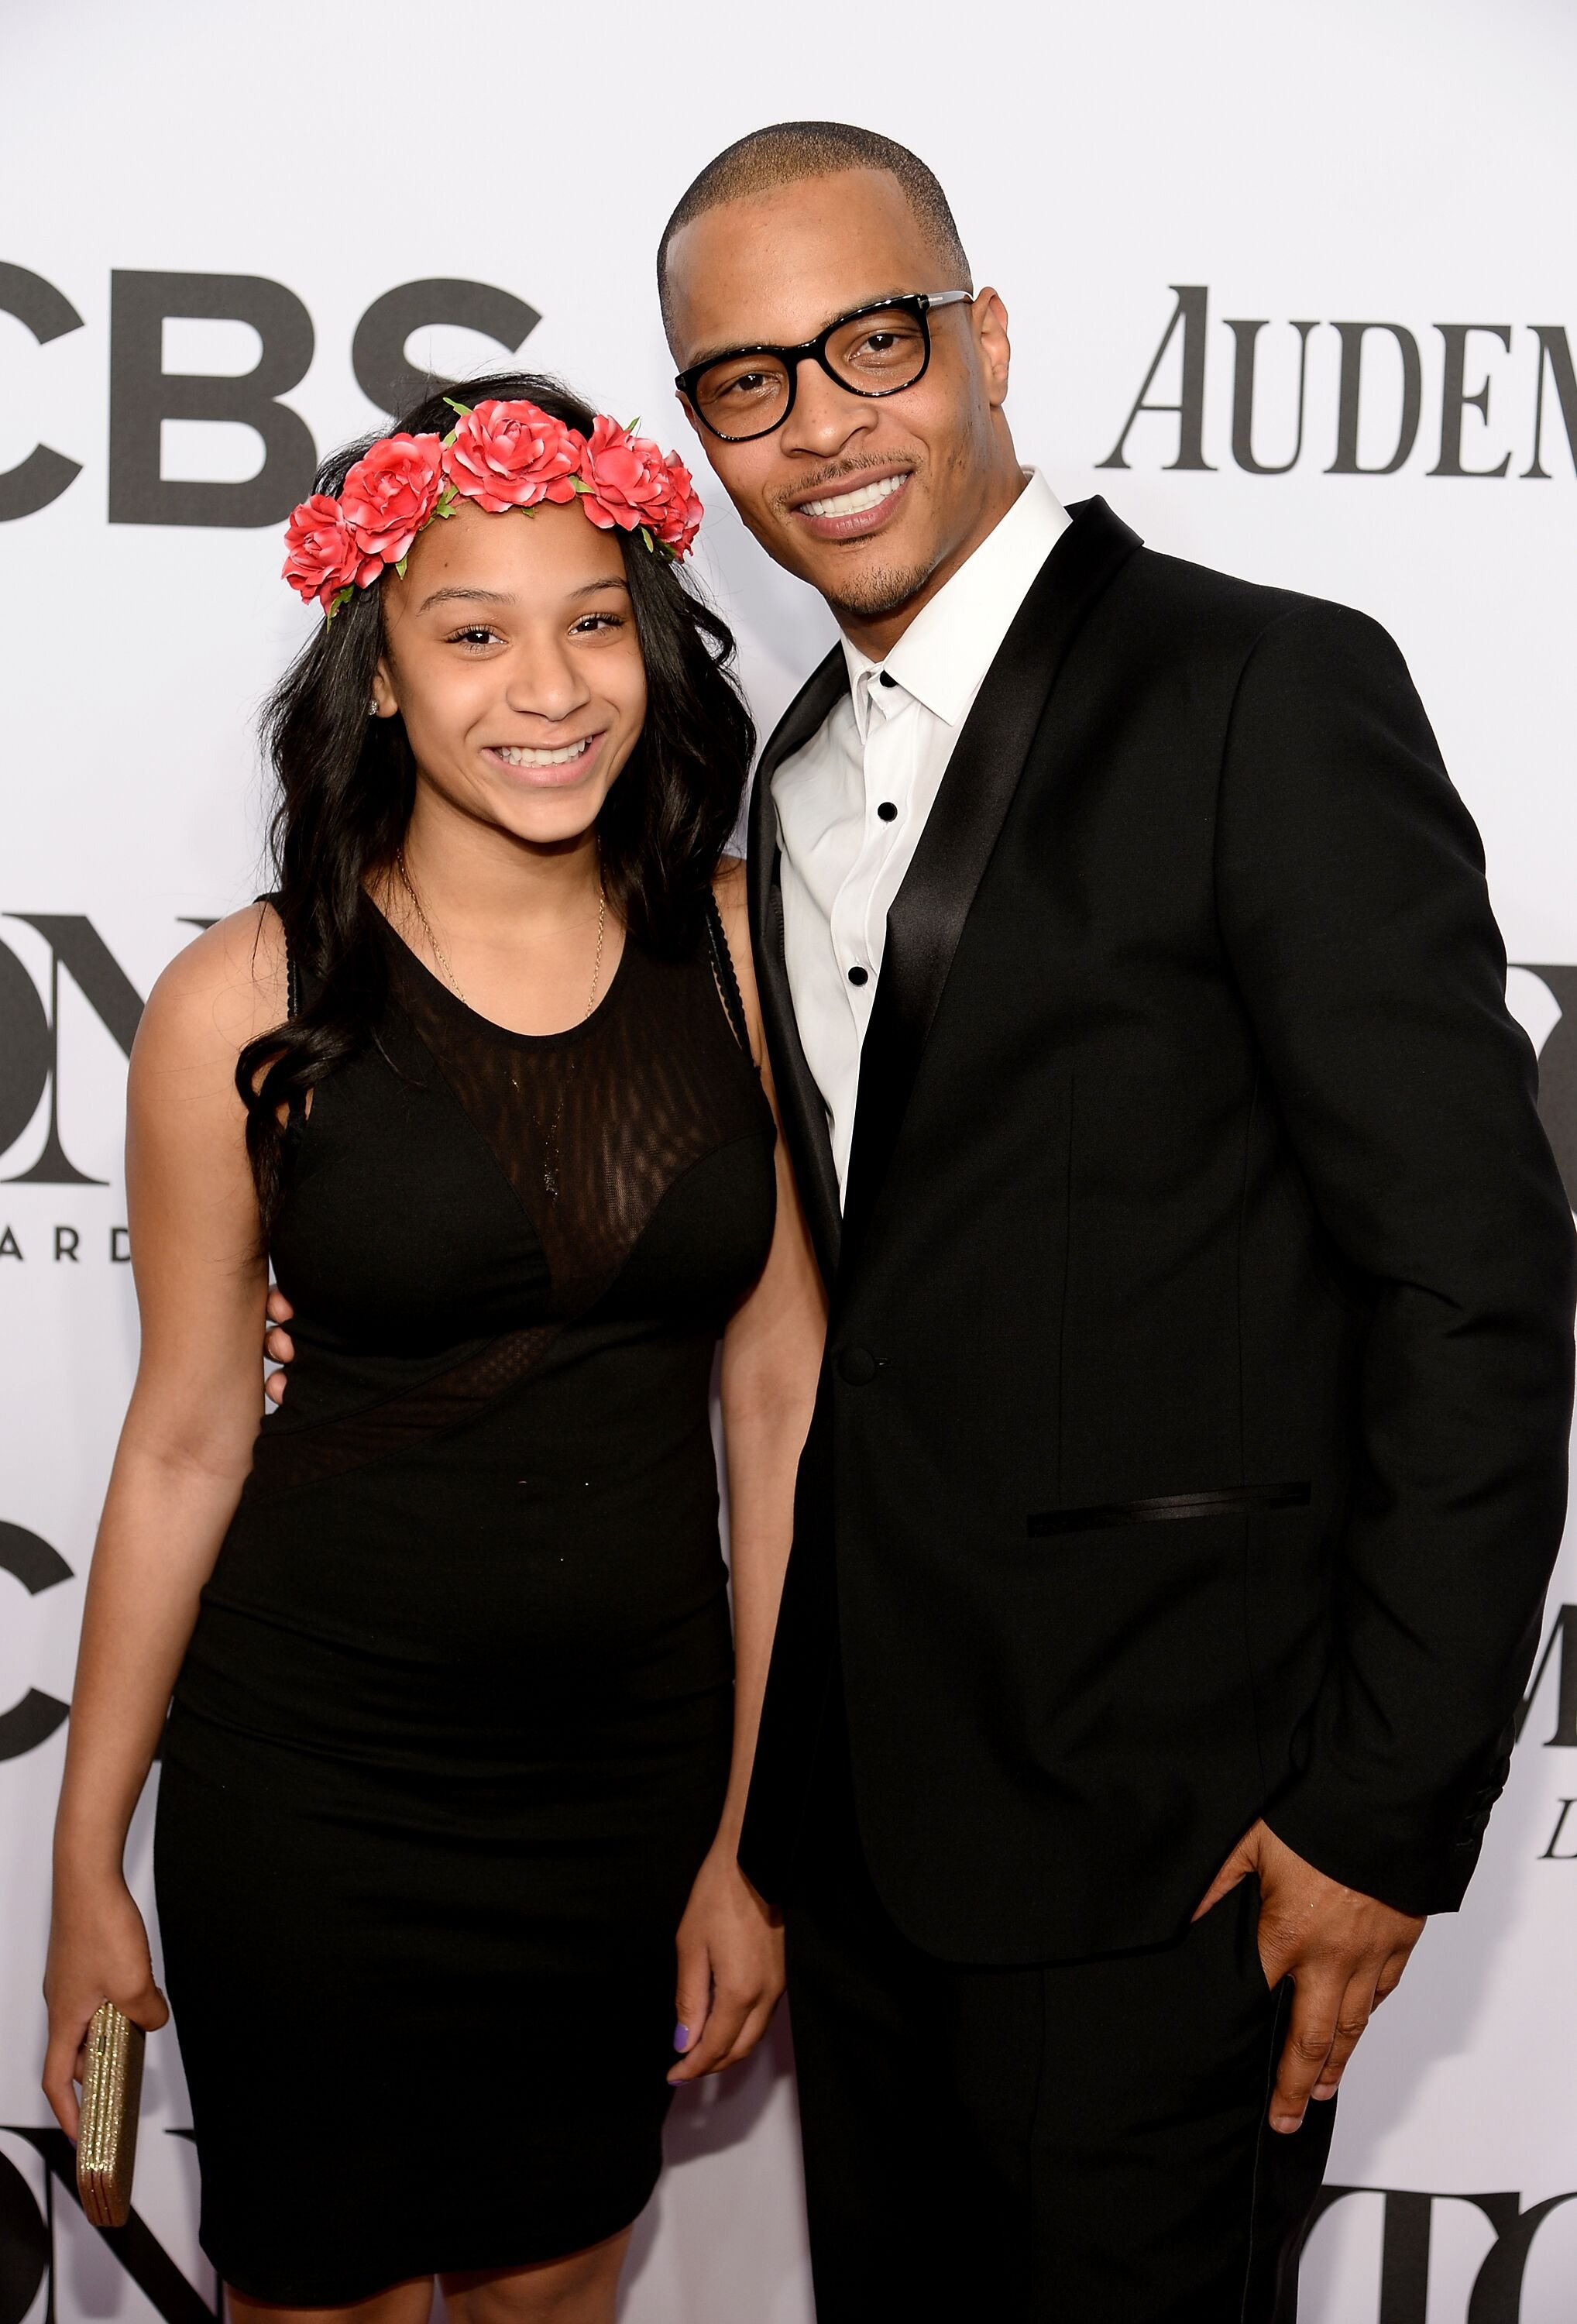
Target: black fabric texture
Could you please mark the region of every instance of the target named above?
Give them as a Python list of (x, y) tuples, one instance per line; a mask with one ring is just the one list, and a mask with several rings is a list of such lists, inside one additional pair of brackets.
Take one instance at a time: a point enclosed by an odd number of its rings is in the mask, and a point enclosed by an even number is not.
[(1166, 1946), (1065, 1963), (992, 1966), (945, 1962), (912, 1945), (884, 1911), (864, 1865), (834, 1718), (814, 1784), (811, 1829), (785, 1923), (817, 2324), (927, 2315), (1046, 2324), (1120, 2317), (1125, 2324), (1291, 2324), (1296, 2313), (1296, 2257), (1328, 2156), (1336, 2102), (1312, 2104), (1297, 2134), (1272, 2134), (1266, 2111), (1291, 1989), (1267, 1987), (1257, 1948), (1258, 1891), (1251, 1880)]
[(760, 982), (785, 1124), (832, 1290), (829, 1350), (806, 1458), (742, 1853), (767, 1894), (789, 1894), (834, 1649), (843, 1642), (854, 1796), (875, 1890), (910, 1941), (952, 1961), (1040, 1963), (1169, 1941), (1256, 1816), (1331, 1876), (1413, 1913), (1460, 1903), (1498, 1790), (1564, 1512), (1574, 1272), (1572, 1214), (1536, 1113), (1534, 1055), (1509, 1013), (1480, 846), (1394, 643), (1367, 617), (1153, 554), (1097, 500), (1072, 512), (975, 704), (939, 793), (918, 910), (900, 893), (862, 1061), (847, 1227), (840, 1246), (823, 1107), (791, 1026), (770, 777), (836, 700), (840, 668), (817, 671), (766, 751), (752, 807), (751, 890)]
[(202, 2246), (226, 2279), (258, 2301), (341, 2306), (412, 2274), (526, 2264), (611, 2235), (640, 2211), (657, 2176), (671, 2048), (675, 1928), (720, 1811), (732, 1742), (732, 1651), (708, 1402), (717, 1333), (765, 1259), (774, 1218), (773, 1125), (753, 1065), (733, 1033), (705, 936), (687, 961), (659, 961), (629, 941), (598, 1010), (563, 1036), (530, 1039), (488, 1024), (434, 979), (389, 932), (392, 996), (375, 1045), (321, 1086), (295, 1135), (272, 1258), (298, 1313), (287, 1401), (261, 1428), (252, 1474), (203, 1597), (164, 1746), (156, 1838), (159, 1915), (202, 2174)]

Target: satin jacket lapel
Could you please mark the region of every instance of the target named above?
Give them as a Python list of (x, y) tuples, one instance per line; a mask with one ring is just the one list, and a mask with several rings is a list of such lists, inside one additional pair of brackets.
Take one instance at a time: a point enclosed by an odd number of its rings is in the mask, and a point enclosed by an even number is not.
[(807, 1062), (799, 1037), (786, 965), (779, 852), (770, 788), (776, 768), (809, 741), (847, 689), (846, 665), (840, 647), (835, 647), (808, 679), (769, 740), (757, 769), (750, 811), (748, 850), (750, 918), (755, 971), (784, 1132), (804, 1208), (825, 1280), (830, 1285), (837, 1269), (841, 1235), (841, 1206), (824, 1101)]
[(890, 912), (881, 972), (863, 1047), (843, 1228), (844, 1265), (866, 1226), (890, 1165), (922, 1054), (964, 927), (1067, 651), (1088, 610), (1141, 541), (1098, 497), (1070, 510), (1073, 521), (1051, 550), (1012, 623), (964, 727), (907, 876)]

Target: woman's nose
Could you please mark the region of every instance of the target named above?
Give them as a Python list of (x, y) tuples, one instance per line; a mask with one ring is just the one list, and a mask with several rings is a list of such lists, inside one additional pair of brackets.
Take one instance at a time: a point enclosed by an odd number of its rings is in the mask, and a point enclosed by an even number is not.
[(585, 681), (567, 656), (535, 651), (512, 668), (506, 687), (506, 700), (512, 711), (557, 724), (574, 715), (590, 698)]

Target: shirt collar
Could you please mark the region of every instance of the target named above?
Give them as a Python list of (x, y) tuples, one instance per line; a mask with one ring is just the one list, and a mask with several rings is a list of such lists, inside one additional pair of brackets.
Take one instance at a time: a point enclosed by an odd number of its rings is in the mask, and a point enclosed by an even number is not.
[(852, 705), (862, 745), (882, 672), (894, 681), (885, 691), (891, 707), (910, 696), (948, 725), (961, 725), (1037, 574), (1070, 519), (1040, 472), (1029, 469), (1020, 494), (990, 533), (916, 617), (883, 661), (878, 664), (844, 636), (842, 643), (849, 677)]

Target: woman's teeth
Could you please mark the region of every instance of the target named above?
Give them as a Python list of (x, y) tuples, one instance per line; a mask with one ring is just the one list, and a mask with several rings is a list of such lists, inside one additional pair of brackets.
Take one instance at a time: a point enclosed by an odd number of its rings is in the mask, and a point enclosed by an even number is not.
[(533, 769), (563, 765), (584, 754), (594, 737), (586, 737), (576, 742), (554, 750), (497, 747), (494, 754), (511, 766)]
[(883, 479), (875, 484), (832, 497), (816, 500), (801, 504), (802, 513), (813, 517), (826, 517), (862, 512), (876, 506), (900, 488), (908, 479), (905, 472)]

